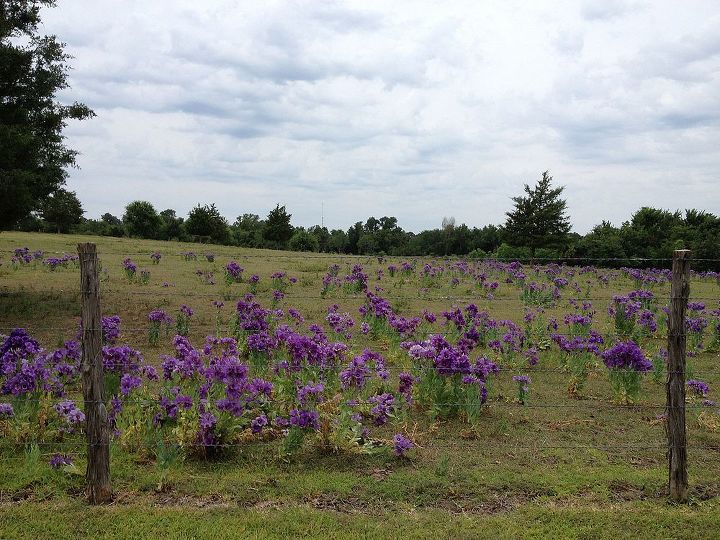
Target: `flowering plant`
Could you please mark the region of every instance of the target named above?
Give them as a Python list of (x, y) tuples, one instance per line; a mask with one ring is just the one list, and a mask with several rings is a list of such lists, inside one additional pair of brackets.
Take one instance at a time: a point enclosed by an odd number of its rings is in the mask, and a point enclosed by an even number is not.
[(638, 398), (641, 387), (641, 379), (643, 374), (653, 369), (651, 361), (647, 359), (642, 350), (632, 339), (624, 342), (620, 342), (601, 354), (604, 363), (609, 370), (611, 384), (618, 400), (623, 403), (627, 404), (635, 402)]

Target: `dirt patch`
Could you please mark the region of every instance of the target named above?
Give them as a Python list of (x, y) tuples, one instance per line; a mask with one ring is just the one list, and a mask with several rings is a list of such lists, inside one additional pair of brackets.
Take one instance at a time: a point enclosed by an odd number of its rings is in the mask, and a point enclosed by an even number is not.
[(720, 496), (720, 483), (709, 483), (707, 484), (702, 484), (695, 486), (691, 486), (690, 491), (690, 497), (698, 500), (703, 501), (709, 500)]
[(324, 494), (314, 497), (309, 497), (305, 499), (305, 503), (315, 509), (328, 510), (349, 514), (376, 514), (381, 513), (382, 509), (388, 507), (385, 505), (372, 505), (369, 501), (354, 497), (339, 497), (328, 494)]
[(614, 501), (628, 501), (645, 500), (655, 495), (645, 486), (638, 486), (628, 482), (620, 480), (614, 480), (609, 483), (608, 488), (610, 491), (610, 499)]

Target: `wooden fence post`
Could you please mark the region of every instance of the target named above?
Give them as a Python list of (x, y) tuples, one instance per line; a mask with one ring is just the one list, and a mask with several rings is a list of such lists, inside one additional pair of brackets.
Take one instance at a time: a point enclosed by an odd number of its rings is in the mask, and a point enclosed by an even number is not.
[(685, 316), (689, 296), (690, 262), (691, 251), (687, 250), (674, 250), (672, 269), (671, 300), (668, 331), (667, 392), (667, 427), (668, 445), (669, 491), (670, 497), (677, 502), (687, 502), (688, 493), (687, 448), (685, 417), (685, 372), (686, 350), (686, 327)]
[(112, 495), (111, 490), (109, 460), (109, 431), (107, 410), (105, 406), (103, 389), (104, 383), (103, 365), (101, 352), (102, 334), (97, 252), (95, 244), (91, 243), (78, 244), (81, 280), (82, 314), (82, 362), (81, 366), (86, 420), (87, 450), (86, 493), (90, 504), (99, 504), (109, 501)]

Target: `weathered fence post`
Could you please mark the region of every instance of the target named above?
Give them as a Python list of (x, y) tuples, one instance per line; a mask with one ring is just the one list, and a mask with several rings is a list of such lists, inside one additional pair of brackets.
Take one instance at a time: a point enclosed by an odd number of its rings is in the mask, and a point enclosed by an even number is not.
[(104, 402), (103, 388), (104, 382), (103, 366), (101, 353), (102, 335), (97, 253), (95, 243), (78, 244), (78, 252), (80, 264), (82, 308), (82, 371), (87, 440), (88, 447), (87, 451), (86, 492), (90, 504), (99, 504), (111, 500), (111, 491), (109, 461), (109, 430), (107, 413)]
[(687, 250), (674, 250), (672, 269), (671, 300), (668, 331), (667, 392), (667, 424), (669, 479), (669, 495), (675, 502), (683, 502), (687, 500), (688, 490), (687, 456), (685, 414), (685, 380), (686, 338), (685, 315), (689, 296), (690, 262), (691, 251)]

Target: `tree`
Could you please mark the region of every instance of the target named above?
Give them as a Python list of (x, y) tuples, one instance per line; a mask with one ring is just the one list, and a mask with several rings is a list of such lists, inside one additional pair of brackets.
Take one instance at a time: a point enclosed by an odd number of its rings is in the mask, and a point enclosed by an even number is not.
[(43, 201), (40, 212), (43, 219), (51, 226), (53, 230), (59, 233), (65, 233), (69, 232), (71, 226), (80, 223), (84, 213), (81, 203), (74, 192), (60, 188)]
[(277, 204), (275, 209), (271, 210), (267, 217), (265, 225), (264, 236), (266, 243), (266, 247), (277, 249), (282, 249), (286, 248), (288, 240), (292, 237), (293, 232), (293, 228), (290, 223), (291, 215), (286, 212), (286, 208)]
[(162, 221), (160, 237), (163, 240), (182, 240), (186, 237), (183, 225), (184, 221), (183, 217), (178, 217), (175, 210), (171, 209), (162, 210), (159, 215)]
[(319, 243), (317, 237), (313, 234), (303, 229), (296, 229), (288, 244), (289, 249), (293, 251), (316, 252), (319, 250)]
[(511, 245), (528, 247), (532, 257), (538, 248), (561, 248), (566, 244), (570, 226), (569, 219), (566, 214), (566, 201), (560, 198), (565, 186), (554, 188), (550, 187), (553, 180), (548, 171), (544, 171), (542, 177), (532, 189), (527, 184), (523, 187), (526, 195), (511, 198), (515, 204), (514, 210), (506, 213), (507, 219), (504, 229), (506, 241)]
[(123, 221), (128, 235), (136, 237), (152, 239), (157, 238), (159, 235), (162, 222), (160, 217), (151, 203), (147, 201), (135, 201), (127, 204), (123, 217)]
[(225, 244), (229, 243), (230, 237), (227, 220), (220, 213), (214, 204), (202, 206), (198, 205), (189, 212), (188, 217), (185, 223), (185, 230), (191, 235), (201, 237), (207, 237), (211, 239), (216, 243)]
[(311, 234), (317, 239), (318, 244), (318, 248), (320, 252), (328, 252), (329, 250), (330, 233), (326, 227), (318, 225), (316, 225), (309, 228), (308, 231)]
[(347, 234), (347, 243), (346, 248), (348, 253), (358, 254), (358, 243), (363, 232), (364, 231), (362, 222), (358, 221), (352, 226), (348, 229)]
[[(604, 220), (600, 224), (596, 226), (578, 242), (577, 251), (576, 255), (593, 259), (621, 259), (626, 256), (623, 244), (623, 239), (620, 229), (615, 227), (609, 222)], [(602, 265), (611, 265), (611, 261), (602, 261)]]
[(257, 214), (246, 213), (237, 218), (231, 227), (234, 243), (239, 246), (244, 247), (259, 248), (263, 246), (263, 234), (265, 223)]
[(118, 237), (122, 237), (124, 234), (124, 229), (122, 220), (115, 216), (109, 213), (106, 213), (101, 216), (101, 219), (103, 230), (102, 234), (106, 236)]
[(66, 147), (62, 133), (69, 119), (83, 120), (94, 116), (93, 111), (83, 104), (64, 105), (55, 100), (57, 92), (68, 87), (68, 61), (71, 57), (63, 52), (64, 44), (58, 42), (55, 36), (40, 36), (37, 31), (40, 24), (39, 10), (43, 6), (54, 6), (54, 0), (0, 0), (0, 229), (8, 229), (32, 211), (39, 209), (43, 200), (62, 186), (67, 178), (67, 167), (76, 165), (77, 152)]
[(330, 232), (330, 236), (328, 244), (328, 248), (330, 252), (337, 253), (345, 253), (347, 249), (348, 245), (348, 237), (346, 232), (339, 229), (335, 229)]

